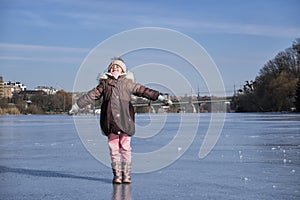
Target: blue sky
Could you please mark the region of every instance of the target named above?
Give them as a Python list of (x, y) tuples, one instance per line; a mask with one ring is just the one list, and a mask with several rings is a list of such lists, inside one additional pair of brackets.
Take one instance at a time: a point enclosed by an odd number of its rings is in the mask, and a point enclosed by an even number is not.
[[(291, 46), (294, 40), (300, 37), (300, 3), (296, 0), (255, 0), (249, 1), (237, 0), (219, 1), (215, 0), (173, 1), (136, 1), (58, 0), (0, 0), (0, 73), (6, 81), (21, 81), (30, 89), (41, 85), (50, 86), (72, 92), (75, 77), (82, 63), (91, 50), (95, 48), (100, 43), (114, 35), (127, 30), (144, 27), (160, 27), (174, 30), (186, 35), (200, 44), (207, 52), (216, 64), (221, 74), (228, 94), (232, 94), (234, 85), (238, 88), (248, 80), (254, 80), (265, 63), (272, 58), (279, 52)], [(193, 74), (186, 73), (185, 78), (191, 78), (191, 84), (194, 89), (199, 88), (204, 95), (206, 91), (204, 84), (193, 79)], [(131, 60), (141, 56), (129, 56), (126, 60), (129, 69), (134, 66), (135, 61)], [(147, 77), (160, 75), (163, 79), (163, 74), (156, 70), (151, 73), (147, 73)], [(183, 94), (186, 89), (181, 87), (179, 82), (178, 87), (178, 94)], [(91, 74), (88, 78), (96, 81), (97, 74)], [(136, 79), (143, 83), (143, 76)], [(138, 63), (143, 64), (143, 59)], [(151, 62), (150, 58), (147, 62)]]

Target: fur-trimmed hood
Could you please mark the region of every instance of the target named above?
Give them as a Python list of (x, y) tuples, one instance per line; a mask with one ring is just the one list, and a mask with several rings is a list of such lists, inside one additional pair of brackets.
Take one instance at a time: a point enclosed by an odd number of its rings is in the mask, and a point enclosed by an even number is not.
[[(98, 80), (100, 84), (100, 81), (104, 79), (108, 79), (109, 77), (112, 78), (113, 76), (111, 73), (107, 72), (102, 72), (104, 73), (99, 73), (97, 80)], [(127, 73), (123, 73), (119, 76), (122, 77), (123, 77), (127, 79), (131, 79), (134, 83), (135, 79), (134, 78), (134, 73), (130, 71), (127, 71)]]

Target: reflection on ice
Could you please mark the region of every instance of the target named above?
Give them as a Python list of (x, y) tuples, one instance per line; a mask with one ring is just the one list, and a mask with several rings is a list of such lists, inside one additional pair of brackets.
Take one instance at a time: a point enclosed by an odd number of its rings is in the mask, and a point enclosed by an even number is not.
[(129, 200), (133, 199), (131, 197), (131, 184), (113, 184), (113, 187), (112, 200)]

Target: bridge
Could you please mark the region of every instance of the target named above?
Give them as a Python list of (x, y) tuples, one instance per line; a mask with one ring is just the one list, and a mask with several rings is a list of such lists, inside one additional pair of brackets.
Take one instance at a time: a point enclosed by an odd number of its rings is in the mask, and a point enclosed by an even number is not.
[[(215, 112), (231, 112), (230, 105), (233, 97), (223, 97), (225, 98), (217, 97), (186, 97), (181, 99), (183, 100), (179, 100), (176, 98), (170, 98), (172, 101), (172, 105), (168, 105), (157, 101), (151, 101), (147, 99), (139, 97), (132, 97), (132, 103), (137, 113), (169, 113), (167, 112), (176, 113), (192, 113)], [(90, 108), (89, 113), (100, 114), (101, 111), (99, 103), (97, 106)]]
[(224, 112), (224, 108), (226, 111), (230, 111), (230, 106), (232, 99), (232, 97), (228, 97), (222, 98), (213, 97), (201, 98), (197, 97), (197, 100), (192, 100), (192, 99), (180, 101), (176, 99), (171, 99), (173, 103), (172, 105), (168, 105), (155, 101), (157, 102), (152, 102), (148, 100), (143, 99), (143, 103), (137, 101), (137, 100), (132, 102), (137, 112), (145, 112), (148, 108), (148, 112), (153, 113), (175, 112), (186, 112), (190, 113), (209, 112)]

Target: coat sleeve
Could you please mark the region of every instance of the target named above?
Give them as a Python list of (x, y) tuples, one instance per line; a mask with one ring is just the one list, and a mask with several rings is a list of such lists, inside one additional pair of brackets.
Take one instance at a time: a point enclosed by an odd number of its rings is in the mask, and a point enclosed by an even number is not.
[(94, 103), (95, 100), (100, 99), (100, 98), (102, 95), (104, 88), (104, 84), (105, 86), (103, 79), (98, 86), (89, 91), (85, 94), (80, 97), (77, 101), (77, 105), (81, 108), (85, 107), (87, 105)]
[(133, 89), (133, 92), (132, 93), (137, 96), (146, 98), (150, 100), (157, 100), (160, 93), (157, 91), (144, 86), (140, 84), (136, 84), (135, 82)]

